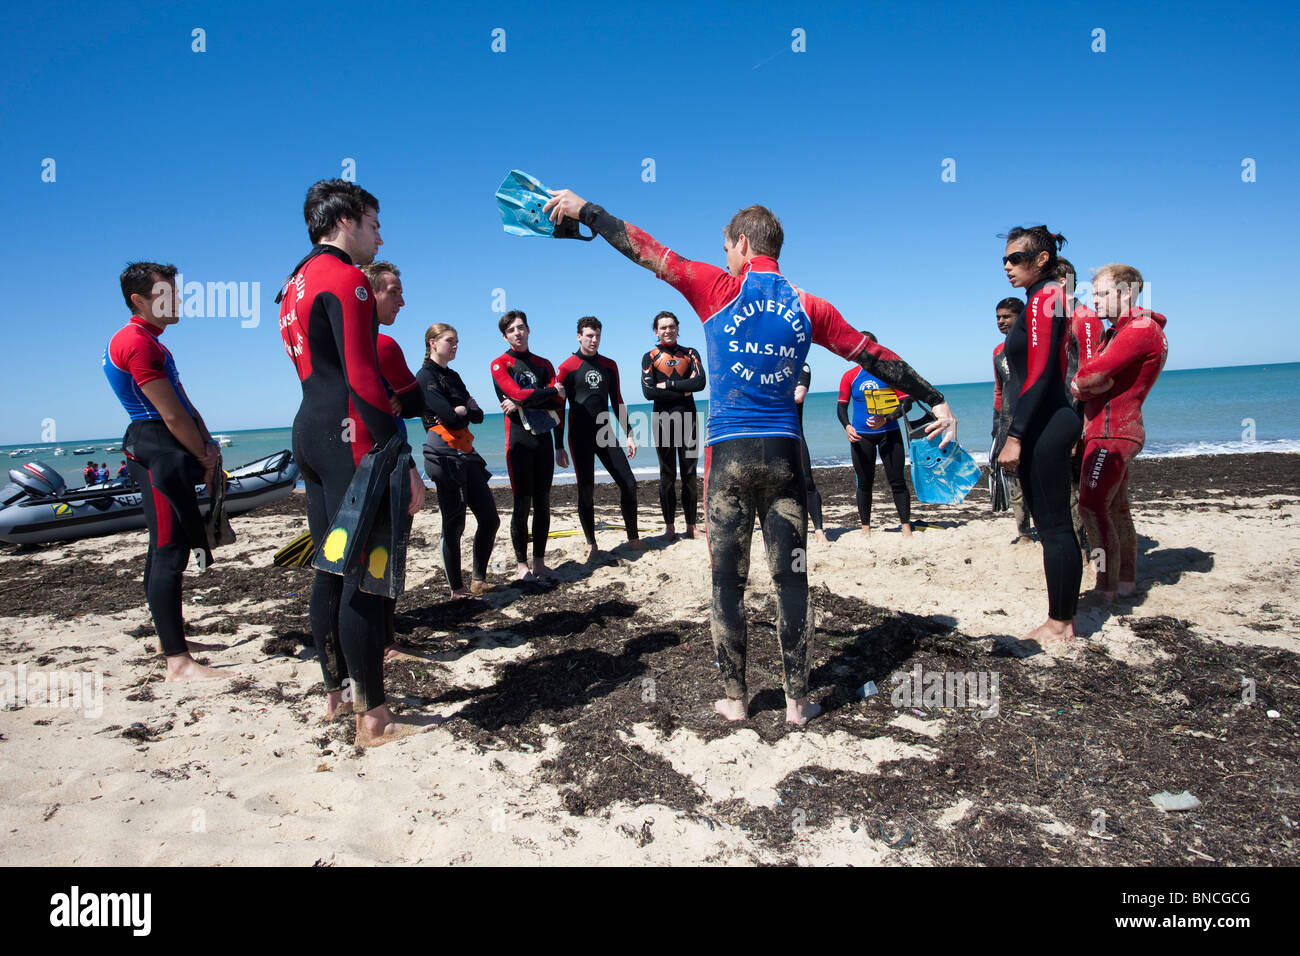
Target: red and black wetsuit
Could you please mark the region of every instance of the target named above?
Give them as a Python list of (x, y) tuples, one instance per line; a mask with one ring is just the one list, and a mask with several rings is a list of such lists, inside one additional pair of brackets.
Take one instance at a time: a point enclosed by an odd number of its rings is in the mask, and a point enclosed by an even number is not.
[[(563, 362), (557, 371), (557, 378), (564, 387), (569, 403), (568, 428), (570, 453), (577, 482), (579, 520), (589, 545), (595, 545), (594, 494), (594, 460), (597, 456), (620, 490), (620, 507), (628, 540), (638, 540), (636, 483), (626, 456), (619, 444), (619, 425), (625, 434), (627, 427), (627, 409), (622, 397), (617, 364), (599, 353), (589, 358), (577, 351)], [(613, 418), (608, 414), (612, 404)]]
[[(1105, 549), (1105, 562), (1098, 575), (1100, 590), (1115, 591), (1119, 583), (1136, 583), (1137, 538), (1131, 517), (1127, 481), (1129, 465), (1145, 444), (1145, 431), (1140, 408), (1166, 363), (1168, 345), (1164, 330), (1166, 316), (1139, 308), (1127, 311), (1103, 337), (1093, 357), (1081, 361), (1075, 381), (1085, 399), (1084, 452), (1079, 499), (1092, 543)], [(1102, 393), (1095, 389), (1110, 379), (1111, 386)]]
[(549, 508), (554, 469), (554, 451), (562, 448), (562, 432), (558, 427), (538, 435), (524, 427), (525, 410), (555, 411), (563, 422), (564, 402), (555, 388), (555, 372), (550, 362), (532, 353), (520, 353), (509, 349), (491, 363), (491, 375), (499, 401), (508, 398), (520, 407), (505, 417), (507, 467), (515, 500), (511, 523), (511, 537), (518, 563), (526, 563), (528, 551), (528, 521), (530, 509), (534, 510), (532, 540), (534, 558), (543, 559), (549, 533), (550, 514)]
[(704, 388), (707, 382), (704, 365), (697, 351), (678, 344), (670, 347), (657, 345), (643, 356), (641, 382), (644, 397), (653, 403), (651, 428), (660, 470), (659, 495), (665, 528), (674, 526), (677, 502), (676, 485), (679, 472), (682, 484), (682, 512), (687, 527), (696, 526), (698, 519), (697, 463), (699, 455), (699, 419), (693, 395)]
[(1006, 336), (1005, 352), (1013, 373), (1023, 383), (1013, 409), (1008, 435), (1021, 441), (1019, 480), (1043, 548), (1050, 618), (1057, 621), (1073, 621), (1082, 571), (1082, 558), (1070, 506), (1071, 454), (1082, 425), (1072, 406), (1065, 379), (1069, 322), (1064, 310), (1064, 292), (1057, 283), (1043, 281), (1027, 289), (1027, 305)]
[[(397, 431), (377, 357), (375, 305), (370, 282), (341, 249), (318, 244), (294, 271), (283, 289), (280, 323), (283, 342), (301, 382), (303, 398), (293, 424), (292, 449), (305, 483), (309, 528), (317, 543), (323, 539), (343, 500), (357, 463), (373, 445), (388, 441)], [(384, 703), (382, 660), (385, 639), (383, 599), (358, 589), (358, 578), (317, 571), (312, 591), (310, 617), (327, 691), (339, 690), (347, 677), (353, 681), (354, 708), (360, 714)]]
[[(468, 428), (468, 424), (481, 424), (485, 413), (472, 399), (463, 381), (456, 371), (427, 358), (416, 377), (422, 388), (427, 408), (422, 420), (427, 432), (424, 454), (426, 473), (435, 484), (442, 520), (442, 557), (450, 588), (455, 592), (463, 588), (461, 545), (467, 509), (473, 511), (477, 525), (473, 545), (473, 578), (484, 582), (500, 519), (488, 481), (490, 476), (483, 458), (473, 450), (473, 437)], [(465, 407), (468, 414), (462, 417), (455, 412), (456, 407)]]
[(654, 272), (683, 294), (702, 320), (712, 386), (706, 442), (705, 491), (713, 587), (712, 635), (728, 698), (745, 700), (747, 644), (744, 598), (755, 515), (759, 518), (777, 596), (777, 627), (783, 655), (786, 696), (799, 699), (808, 696), (808, 653), (806, 545), (806, 491), (801, 461), (799, 420), (793, 396), (799, 373), (813, 341), (862, 364), (885, 381), (933, 405), (944, 401), (941, 395), (902, 361), (886, 358), (882, 350), (848, 325), (830, 303), (797, 289), (780, 272), (775, 258), (754, 256), (737, 277), (714, 265), (683, 259), (640, 229), (587, 202), (578, 218), (634, 262)]
[[(149, 535), (143, 578), (147, 601), (163, 653), (169, 656), (187, 654), (182, 609), (182, 578), (192, 550), (201, 549), (207, 562), (211, 560), (194, 486), (203, 480), (203, 466), (174, 436), (141, 387), (156, 380), (169, 380), (184, 410), (195, 415), (181, 385), (172, 354), (159, 341), (162, 330), (140, 316), (132, 315), (127, 325), (113, 336), (104, 353), (103, 366), (110, 384), (131, 420), (122, 442), (130, 474), (140, 492)], [(88, 485), (99, 477), (88, 467)]]

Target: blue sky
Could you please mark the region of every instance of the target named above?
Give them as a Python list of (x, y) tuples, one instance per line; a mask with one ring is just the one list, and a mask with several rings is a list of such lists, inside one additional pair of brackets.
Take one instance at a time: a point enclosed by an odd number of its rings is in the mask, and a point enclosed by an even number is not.
[[(632, 381), (657, 310), (689, 311), (677, 293), (603, 244), (520, 239), (502, 233), (492, 193), (511, 167), (578, 191), (690, 257), (722, 263), (721, 227), (739, 207), (760, 201), (780, 215), (787, 233), (781, 268), (800, 286), (831, 300), (854, 325), (869, 328), (937, 384), (990, 380), (994, 303), (1007, 294), (998, 232), (1043, 221), (1069, 238), (1065, 253), (1082, 271), (1114, 260), (1138, 265), (1151, 284), (1152, 306), (1169, 316), (1170, 369), (1300, 360), (1293, 261), (1300, 192), (1296, 50), (1300, 19), (1290, 6), (1059, 4), (835, 6), (820, 4), (678, 5), (109, 3), (6, 8), (0, 168), (18, 210), (6, 250), (12, 274), (35, 282), (23, 316), (10, 316), (0, 443), (36, 443), (43, 419), (54, 418), (60, 440), (119, 435), (127, 422), (99, 368), (105, 342), (126, 318), (116, 276), (131, 258), (176, 262), (189, 281), (260, 283), (259, 325), (245, 328), (239, 317), (189, 317), (165, 333), (189, 393), (215, 431), (289, 425), (301, 393), (279, 338), (274, 295), (308, 246), (300, 208), (307, 186), (355, 161), (357, 181), (380, 198), (384, 255), (402, 268), (407, 302), (395, 330), (413, 368), (421, 362), (422, 330), (436, 320), (458, 326), (462, 345), (456, 366), (483, 405), (493, 400), (487, 365), (505, 346), (496, 329), (492, 290), (529, 314), (535, 351), (557, 363), (573, 350), (576, 318), (595, 313), (605, 324), (604, 350)], [(814, 390), (832, 390), (844, 365), (814, 348)], [(703, 349), (702, 335), (683, 320), (683, 342)], [(1242, 159), (1255, 160), (1257, 181), (1242, 182)], [(505, 29), (505, 53), (491, 51), (493, 29)], [(946, 158), (956, 160), (956, 182), (940, 181)], [(805, 30), (806, 52), (792, 51), (792, 30)], [(1092, 52), (1095, 28), (1105, 29), (1106, 52)], [(206, 52), (193, 52), (193, 29), (205, 30)], [(44, 159), (54, 159), (55, 181), (41, 181)], [(642, 181), (644, 159), (654, 159), (655, 181)]]

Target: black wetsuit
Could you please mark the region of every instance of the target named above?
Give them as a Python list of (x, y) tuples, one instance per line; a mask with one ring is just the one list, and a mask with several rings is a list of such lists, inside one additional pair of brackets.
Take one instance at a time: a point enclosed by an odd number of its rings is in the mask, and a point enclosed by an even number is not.
[[(665, 528), (674, 526), (677, 502), (676, 485), (679, 470), (682, 482), (682, 512), (687, 526), (695, 526), (698, 517), (697, 462), (699, 455), (698, 413), (692, 395), (706, 386), (705, 366), (696, 350), (677, 345), (670, 348), (658, 345), (643, 356), (641, 380), (644, 398), (653, 403), (652, 418), (652, 433), (660, 468), (659, 496)], [(665, 388), (658, 388), (660, 381), (666, 384)]]
[[(636, 482), (623, 449), (618, 445), (619, 425), (626, 434), (627, 410), (622, 398), (617, 364), (599, 353), (589, 358), (578, 351), (562, 363), (557, 372), (557, 378), (564, 387), (569, 403), (568, 428), (570, 456), (577, 481), (579, 520), (588, 544), (595, 545), (594, 494), (594, 459), (598, 458), (620, 490), (620, 508), (628, 540), (638, 540)], [(608, 415), (612, 404), (614, 417)]]
[[(805, 401), (798, 404), (798, 412), (801, 436), (802, 456), (805, 475), (805, 484), (808, 512), (814, 531), (819, 531), (823, 529), (822, 500), (814, 482), (809, 450), (806, 439), (803, 435), (803, 422), (804, 406), (807, 399), (805, 393)], [(809, 389), (811, 381), (811, 370), (809, 365), (805, 363), (796, 386)]]
[[(341, 249), (318, 244), (288, 279), (282, 294), (281, 336), (302, 383), (303, 399), (293, 423), (293, 453), (306, 487), (308, 522), (314, 541), (323, 541), (360, 460), (373, 447), (389, 440), (397, 429), (378, 364), (374, 296), (368, 280)], [(311, 595), (310, 617), (327, 691), (340, 690), (345, 679), (351, 677), (355, 711), (360, 714), (384, 703), (383, 648), (386, 641), (384, 598), (359, 590), (359, 577), (317, 571)]]
[(1083, 425), (1072, 405), (1066, 381), (1069, 318), (1065, 313), (1062, 289), (1055, 283), (1041, 282), (1027, 289), (1028, 305), (1009, 330), (1004, 350), (1014, 375), (1023, 385), (1014, 405), (1007, 434), (1021, 441), (1019, 480), (1042, 543), (1049, 615), (1055, 621), (1073, 621), (1082, 573), (1082, 557), (1070, 505), (1072, 450)]
[[(482, 457), (474, 451), (467, 425), (483, 423), (484, 414), (480, 407), (470, 404), (471, 398), (459, 374), (426, 358), (416, 377), (428, 407), (422, 419), (427, 435), (424, 451), (426, 472), (436, 485), (442, 520), (442, 557), (450, 588), (462, 590), (461, 544), (467, 508), (473, 511), (477, 525), (473, 546), (473, 578), (484, 582), (500, 519), (496, 505), (488, 484), (490, 474)], [(454, 408), (466, 406), (468, 417), (456, 415)]]
[(562, 433), (556, 426), (539, 434), (524, 427), (525, 415), (531, 412), (555, 411), (563, 419), (564, 401), (554, 387), (555, 373), (550, 362), (532, 353), (519, 353), (510, 348), (491, 363), (491, 372), (498, 400), (508, 398), (520, 407), (505, 417), (507, 467), (515, 500), (511, 523), (511, 538), (518, 563), (525, 563), (528, 555), (528, 524), (530, 509), (533, 515), (532, 549), (535, 560), (543, 560), (549, 533), (550, 515), (550, 495), (554, 471), (554, 451), (562, 448)]

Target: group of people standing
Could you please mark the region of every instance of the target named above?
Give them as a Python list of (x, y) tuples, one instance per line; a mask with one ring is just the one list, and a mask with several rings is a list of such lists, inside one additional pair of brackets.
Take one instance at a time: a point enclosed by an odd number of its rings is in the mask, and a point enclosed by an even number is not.
[[(837, 407), (859, 475), (858, 505), (863, 530), (870, 531), (870, 491), (876, 456), (882, 458), (905, 536), (911, 531), (899, 418), (914, 400), (934, 414), (924, 433), (955, 441), (957, 421), (941, 393), (871, 333), (853, 329), (830, 303), (795, 287), (778, 269), (784, 231), (772, 211), (757, 205), (739, 211), (724, 228), (725, 269), (680, 257), (648, 234), (565, 189), (545, 205), (551, 220), (576, 219), (680, 292), (701, 320), (708, 360), (678, 343), (679, 319), (665, 310), (651, 320), (657, 343), (642, 359), (641, 391), (652, 402), (665, 534), (675, 538), (677, 477), (686, 535), (697, 534), (695, 392), (713, 383), (704, 447), (705, 502), (712, 581), (711, 627), (725, 694), (714, 706), (729, 721), (747, 716), (745, 594), (753, 526), (758, 519), (776, 592), (788, 722), (802, 725), (821, 709), (808, 698), (809, 626), (806, 546), (809, 509), (820, 533), (821, 510), (802, 433), (802, 405), (810, 381), (806, 355), (814, 342), (855, 364), (843, 377)], [(386, 448), (403, 450), (372, 484), (388, 500), (406, 503), (407, 522), (424, 504), (425, 486), (407, 445), (406, 418), (422, 420), (424, 468), (436, 487), (442, 519), (442, 558), (454, 598), (488, 591), (488, 564), (500, 521), (470, 426), (484, 422), (484, 412), (452, 367), (460, 341), (455, 327), (439, 321), (426, 329), (424, 363), (413, 375), (398, 343), (385, 332), (405, 304), (399, 268), (375, 258), (381, 244), (377, 198), (352, 182), (324, 179), (309, 188), (303, 210), (312, 248), (290, 272), (279, 298), (281, 336), (304, 393), (293, 426), (293, 452), (305, 484), (309, 530), (329, 561), (341, 516), (358, 508), (356, 480)], [(1115, 550), (1116, 590), (1133, 588), (1135, 551), (1125, 494), (1126, 465), (1141, 446), (1140, 404), (1164, 359), (1149, 359), (1164, 318), (1134, 308), (1128, 267), (1105, 267), (1094, 285), (1101, 315), (1117, 323), (1107, 336), (1081, 337), (1077, 376), (1066, 371), (1071, 316), (1056, 275), (1059, 238), (1038, 227), (1011, 232), (1004, 261), (1011, 284), (1027, 289), (1030, 304), (1007, 326), (998, 465), (1018, 472), (1024, 500), (1044, 545), (1051, 630), (1069, 631), (1081, 576), (1081, 548), (1069, 516), (1070, 454), (1085, 417), (1082, 508), (1092, 536)], [(635, 457), (617, 365), (599, 352), (603, 324), (591, 315), (576, 323), (577, 350), (557, 368), (529, 350), (529, 319), (516, 309), (498, 322), (507, 349), (490, 364), (496, 397), (505, 416), (507, 467), (514, 499), (509, 532), (520, 579), (544, 580), (554, 464), (575, 469), (581, 530), (595, 555), (594, 462), (599, 459), (618, 487), (627, 547), (640, 548), (635, 481), (628, 460)], [(105, 349), (105, 373), (132, 421), (122, 445), (143, 493), (150, 534), (145, 589), (173, 681), (220, 676), (192, 659), (180, 617), (180, 579), (191, 549), (206, 550), (193, 484), (219, 480), (217, 444), (185, 392), (160, 335), (178, 316), (174, 266), (143, 262), (130, 264), (120, 279), (132, 318)], [(310, 602), (311, 627), (324, 677), (327, 718), (354, 714), (359, 747), (382, 744), (442, 720), (395, 716), (386, 704), (382, 664), (394, 654), (393, 591), (369, 586), (358, 569), (316, 570)], [(461, 566), (461, 540), (468, 511), (477, 519), (468, 581)], [(395, 556), (372, 549), (364, 560), (376, 577)]]
[(1096, 600), (1105, 604), (1136, 593), (1137, 538), (1130, 512), (1127, 469), (1146, 441), (1141, 409), (1167, 358), (1166, 317), (1137, 305), (1144, 283), (1138, 269), (1115, 262), (1096, 269), (1092, 283), (1094, 311), (1073, 299), (1076, 277), (1073, 265), (1058, 254), (1066, 239), (1043, 226), (1013, 229), (1008, 233), (1002, 267), (1012, 287), (1026, 290), (1026, 303), (1012, 297), (1001, 300), (994, 309), (998, 327), (1005, 337), (993, 352), (995, 384), (992, 467), (999, 469), (1017, 525), (1016, 544), (1030, 540), (1030, 518), (1041, 542), (1048, 597), (1048, 619), (1027, 636), (1036, 641), (1072, 640), (1084, 563), (1091, 559), (1097, 570)]

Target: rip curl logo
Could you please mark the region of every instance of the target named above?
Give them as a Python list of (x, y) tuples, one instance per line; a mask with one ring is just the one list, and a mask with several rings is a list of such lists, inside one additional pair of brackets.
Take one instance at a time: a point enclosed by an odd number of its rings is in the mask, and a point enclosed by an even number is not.
[(598, 389), (602, 382), (602, 375), (597, 371), (593, 369), (586, 372), (585, 380), (588, 387), (592, 389)]
[(369, 298), (369, 294), (363, 286), (358, 286), (355, 290), (356, 297), (361, 301), (365, 301)]

